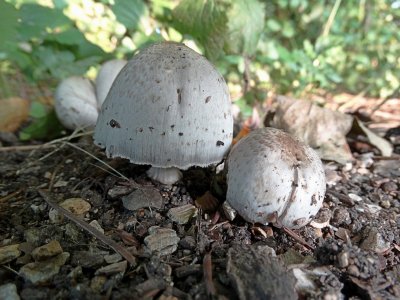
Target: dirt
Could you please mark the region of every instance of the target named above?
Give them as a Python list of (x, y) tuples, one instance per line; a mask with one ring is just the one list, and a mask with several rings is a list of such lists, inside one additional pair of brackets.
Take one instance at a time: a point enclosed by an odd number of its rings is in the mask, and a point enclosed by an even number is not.
[[(291, 233), (281, 228), (245, 222), (239, 217), (229, 222), (222, 209), (226, 187), (223, 174), (216, 175), (213, 169), (193, 168), (183, 172), (183, 180), (172, 186), (165, 186), (152, 181), (146, 177), (147, 166), (134, 166), (123, 160), (108, 160), (88, 137), (72, 139), (70, 143), (96, 156), (127, 177), (127, 181), (95, 159), (75, 147), (61, 143), (41, 148), (23, 149), (16, 140), (7, 136), (1, 136), (2, 145), (16, 148), (0, 153), (0, 298), (7, 296), (11, 299), (54, 299), (269, 299), (400, 299), (400, 192), (400, 171), (399, 147), (389, 161), (375, 154), (353, 146), (354, 162), (343, 166), (333, 163), (325, 163), (328, 187), (323, 207), (310, 224)], [(48, 201), (59, 206), (65, 199), (78, 198), (70, 210), (79, 219), (96, 227), (98, 232), (117, 245), (117, 249), (63, 214), (52, 208)], [(138, 190), (143, 191), (144, 207), (129, 210), (125, 208), (123, 198)], [(170, 208), (185, 206), (187, 214), (180, 224), (171, 220)], [(126, 251), (132, 258), (127, 264)], [(40, 191), (44, 191), (49, 199), (45, 199)], [(77, 216), (81, 208), (83, 213)]]

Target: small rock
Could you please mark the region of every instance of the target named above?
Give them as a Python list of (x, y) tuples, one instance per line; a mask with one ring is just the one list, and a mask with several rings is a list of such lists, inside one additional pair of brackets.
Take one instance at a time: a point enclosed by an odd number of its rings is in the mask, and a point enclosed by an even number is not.
[(162, 207), (163, 203), (163, 199), (160, 193), (157, 189), (149, 187), (143, 187), (134, 191), (128, 195), (122, 197), (123, 206), (127, 209), (132, 211), (137, 210), (142, 208), (151, 207), (158, 209)]
[(91, 281), (90, 284), (90, 288), (94, 291), (99, 293), (102, 292), (105, 282), (106, 284), (107, 278), (107, 277), (103, 275), (98, 275), (100, 276), (94, 276)]
[(350, 193), (348, 194), (349, 198), (350, 198), (355, 201), (358, 202), (359, 202), (363, 200), (361, 196), (360, 198), (360, 196), (353, 193)]
[(0, 299), (11, 300), (19, 300), (20, 298), (17, 292), (17, 288), (15, 284), (11, 283), (8, 283), (0, 286)]
[(177, 223), (180, 224), (186, 224), (191, 218), (196, 216), (198, 211), (198, 210), (195, 206), (191, 204), (181, 206), (172, 208), (168, 211), (167, 215), (172, 221)]
[(354, 265), (350, 265), (347, 269), (347, 271), (349, 274), (350, 275), (356, 277), (358, 277), (360, 274), (358, 267)]
[(391, 192), (399, 190), (398, 189), (398, 187), (396, 183), (392, 181), (387, 182), (383, 183), (381, 187), (383, 191), (387, 192)]
[(64, 187), (68, 185), (68, 181), (60, 180), (59, 180), (52, 186), (55, 188)]
[(122, 256), (118, 253), (114, 253), (114, 254), (104, 256), (104, 261), (105, 259), (106, 263), (110, 264), (118, 262), (122, 260)]
[(385, 241), (381, 234), (375, 229), (374, 228), (370, 228), (366, 234), (366, 238), (363, 241), (360, 246), (361, 249), (366, 250), (370, 250), (374, 251), (379, 254), (380, 253), (382, 253), (386, 251), (390, 248), (390, 242)]
[(150, 253), (154, 252), (158, 252), (162, 256), (171, 254), (177, 250), (179, 240), (180, 240), (176, 233), (173, 229), (166, 228), (162, 228), (157, 226), (149, 227), (149, 235), (144, 240), (145, 246), (146, 244), (147, 249)]
[(54, 224), (60, 224), (63, 220), (64, 219), (63, 215), (56, 210), (57, 209), (51, 208), (48, 213), (50, 222)]
[(192, 236), (187, 235), (181, 239), (179, 243), (180, 246), (184, 249), (194, 250), (196, 247), (196, 241), (194, 237)]
[(344, 251), (337, 255), (338, 264), (340, 268), (346, 268), (349, 264), (349, 253)]
[(33, 250), (31, 254), (33, 258), (37, 261), (45, 260), (51, 257), (61, 254), (63, 251), (60, 244), (57, 240), (53, 240), (47, 244), (37, 248)]
[(110, 189), (108, 191), (108, 196), (112, 199), (116, 199), (122, 196), (123, 196), (127, 195), (133, 191), (134, 187), (132, 186), (127, 185), (123, 186), (115, 185)]
[(54, 275), (58, 274), (61, 266), (63, 266), (68, 259), (70, 255), (68, 252), (63, 252), (57, 256), (50, 258), (45, 261), (41, 261), (37, 262), (29, 263), (20, 268), (19, 274), (27, 281), (31, 281), (33, 284), (40, 283), (45, 283), (51, 279)]
[(110, 275), (118, 273), (125, 273), (127, 266), (127, 262), (125, 259), (124, 261), (116, 263), (111, 264), (107, 266), (103, 267), (99, 269), (95, 272), (95, 275)]
[(88, 212), (89, 211), (91, 207), (90, 203), (86, 201), (81, 198), (69, 198), (60, 203), (59, 205), (65, 209), (69, 211), (75, 215), (81, 216)]
[(10, 245), (1, 247), (0, 250), (0, 264), (4, 264), (9, 262), (17, 258), (21, 255), (21, 251), (19, 249), (19, 244), (13, 244), (15, 245)]
[(72, 256), (71, 263), (71, 265), (76, 266), (80, 266), (84, 268), (96, 268), (103, 264), (104, 260), (104, 254), (101, 252), (81, 251), (75, 251)]
[(26, 242), (30, 243), (34, 245), (36, 245), (39, 243), (40, 239), (40, 230), (37, 228), (30, 228), (24, 231), (24, 237), (26, 241)]
[(232, 208), (228, 202), (226, 200), (222, 205), (223, 210), (225, 215), (229, 221), (233, 221), (235, 218), (237, 214), (236, 210)]
[(348, 209), (341, 207), (334, 209), (332, 220), (331, 221), (332, 225), (337, 226), (337, 227), (342, 225), (345, 224), (350, 224), (351, 220), (349, 211), (348, 210)]
[(90, 222), (89, 225), (90, 225), (96, 229), (98, 229), (96, 230), (104, 234), (104, 230), (98, 222), (97, 220), (94, 220)]
[(390, 208), (391, 204), (389, 200), (384, 200), (380, 202), (380, 206), (387, 209), (388, 208)]

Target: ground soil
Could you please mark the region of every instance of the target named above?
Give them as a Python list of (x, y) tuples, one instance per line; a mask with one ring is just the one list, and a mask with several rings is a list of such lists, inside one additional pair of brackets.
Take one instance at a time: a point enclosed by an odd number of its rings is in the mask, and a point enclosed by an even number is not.
[[(17, 244), (19, 249), (0, 265), (0, 286), (8, 286), (23, 299), (290, 299), (298, 297), (304, 299), (400, 299), (400, 193), (399, 148), (390, 160), (384, 158), (372, 147), (357, 148), (357, 142), (352, 149), (356, 160), (344, 167), (334, 163), (326, 163), (328, 186), (323, 208), (310, 224), (301, 229), (290, 232), (272, 225), (250, 224), (238, 217), (232, 221), (228, 221), (221, 206), (224, 200), (225, 181), (223, 174), (215, 175), (214, 169), (194, 168), (184, 172), (182, 181), (169, 187), (152, 181), (146, 175), (147, 166), (135, 166), (124, 160), (108, 160), (100, 149), (96, 148), (89, 137), (74, 138), (70, 143), (96, 156), (116, 169), (130, 180), (126, 181), (108, 169), (100, 162), (76, 148), (64, 143), (58, 143), (53, 147), (25, 149), (11, 137), (2, 135), (2, 146), (19, 146), (12, 150), (0, 152), (0, 248)], [(91, 206), (78, 218), (86, 223), (95, 222), (98, 229), (119, 246), (120, 257), (113, 247), (51, 207), (48, 202), (59, 204), (68, 198), (79, 198)], [(127, 210), (122, 200), (126, 195), (141, 189), (159, 192), (162, 201), (156, 205)], [(199, 212), (184, 224), (179, 224), (171, 219), (170, 208), (193, 204)], [(62, 248), (51, 254), (38, 255), (36, 249), (57, 240)], [(152, 236), (162, 239), (151, 245), (148, 238), (155, 226), (168, 229)], [(127, 264), (123, 251), (127, 252), (134, 258)], [(61, 263), (53, 257), (66, 257)]]

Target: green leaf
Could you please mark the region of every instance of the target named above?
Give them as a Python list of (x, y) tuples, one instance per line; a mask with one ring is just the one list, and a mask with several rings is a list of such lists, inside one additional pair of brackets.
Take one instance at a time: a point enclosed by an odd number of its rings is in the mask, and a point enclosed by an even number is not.
[(115, 0), (115, 4), (111, 8), (117, 19), (121, 23), (128, 29), (132, 30), (140, 28), (140, 21), (143, 16), (148, 16), (148, 10), (146, 4), (141, 0)]
[(43, 117), (36, 119), (27, 127), (22, 130), (19, 135), (20, 140), (24, 141), (36, 139), (49, 140), (59, 136), (64, 129), (58, 120), (54, 110), (52, 110)]
[(172, 13), (174, 27), (183, 34), (189, 34), (201, 43), (205, 50), (205, 55), (213, 61), (223, 53), (223, 47), (228, 30), (227, 23), (228, 19), (225, 11), (227, 7), (227, 5), (221, 1), (213, 0), (182, 0)]
[(263, 32), (264, 26), (265, 10), (264, 5), (257, 0), (234, 0), (228, 12), (228, 25), (229, 29), (227, 37), (225, 41), (225, 47), (228, 53), (246, 55), (250, 56), (254, 54), (261, 34)]
[(0, 34), (0, 51), (10, 49), (16, 48), (16, 42), (18, 19), (18, 11), (10, 4), (0, 0), (0, 29), (1, 27)]
[(39, 102), (32, 102), (30, 109), (30, 116), (34, 118), (42, 118), (46, 116), (47, 112), (46, 106), (43, 104)]
[(48, 32), (49, 29), (62, 29), (73, 26), (72, 21), (63, 14), (62, 10), (54, 9), (35, 4), (25, 4), (21, 6), (20, 11), (21, 22), (19, 28), (19, 34), (23, 40), (29, 40), (32, 38), (39, 38), (45, 36)]

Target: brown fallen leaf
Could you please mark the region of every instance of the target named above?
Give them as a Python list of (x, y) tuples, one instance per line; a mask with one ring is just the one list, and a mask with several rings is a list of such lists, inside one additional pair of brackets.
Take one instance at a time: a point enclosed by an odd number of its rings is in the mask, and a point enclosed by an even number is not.
[(29, 115), (29, 102), (24, 99), (16, 97), (11, 97), (13, 98), (0, 99), (0, 107), (1, 105), (0, 114), (0, 131), (9, 132), (15, 132), (22, 124), (22, 123), (26, 121)]
[(276, 100), (278, 104), (273, 120), (268, 125), (285, 131), (299, 138), (304, 142), (316, 150), (322, 159), (335, 161), (344, 164), (353, 158), (345, 137), (352, 127), (353, 119), (351, 116), (335, 111), (319, 107), (311, 103), (310, 101), (298, 100), (283, 96), (277, 96)]

